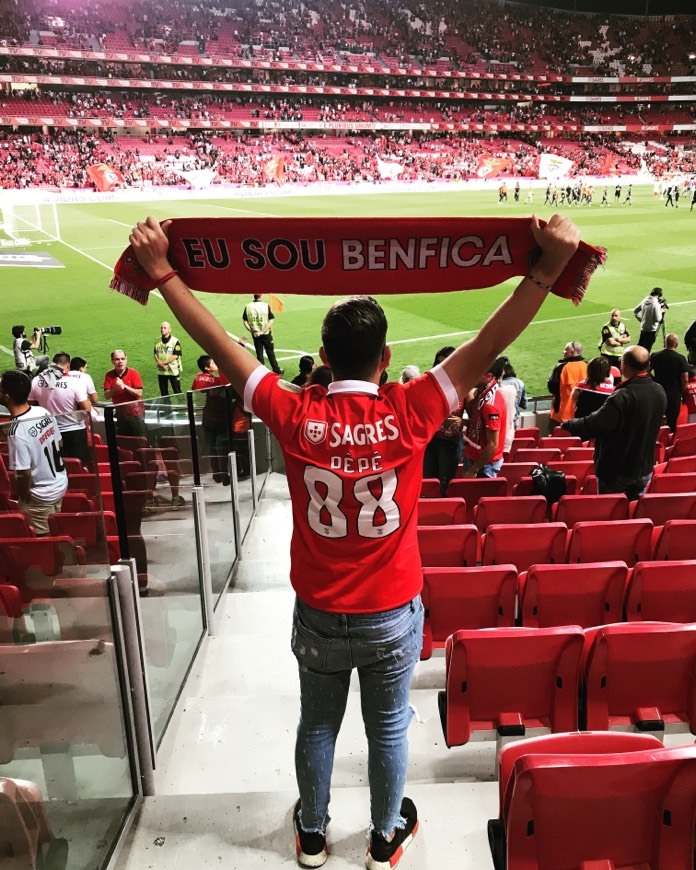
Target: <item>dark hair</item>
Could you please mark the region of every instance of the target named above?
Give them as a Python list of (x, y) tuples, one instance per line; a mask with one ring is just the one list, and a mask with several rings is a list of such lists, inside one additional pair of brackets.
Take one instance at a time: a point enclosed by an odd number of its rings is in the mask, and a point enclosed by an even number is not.
[(0, 377), (0, 386), (5, 393), (10, 397), (14, 404), (19, 405), (26, 403), (31, 389), (31, 380), (28, 375), (18, 370), (7, 370)]
[(21, 338), (25, 331), (24, 325), (16, 325), (12, 327), (11, 331), (14, 338)]
[(53, 357), (53, 363), (61, 366), (65, 365), (69, 365), (70, 361), (70, 357), (68, 353), (64, 352), (56, 352)]
[(327, 313), (322, 324), (321, 334), (322, 342), (329, 364), (337, 379), (365, 379), (373, 375), (383, 353), (386, 344), (387, 320), (383, 310), (377, 301), (369, 296), (352, 296), (334, 303)]
[(509, 378), (517, 378), (516, 372), (511, 362), (507, 357), (502, 357), (505, 361), (505, 366), (503, 376), (504, 379)]
[(314, 385), (320, 385), (328, 388), (329, 385), (333, 380), (331, 368), (325, 365), (318, 365), (313, 371), (310, 376), (308, 383), (309, 386)]
[(498, 357), (489, 367), (489, 371), (497, 380), (501, 380), (503, 376), (505, 368), (506, 362), (506, 357)]
[(609, 375), (610, 367), (608, 360), (601, 356), (593, 357), (588, 363), (586, 379), (589, 385), (595, 390)]
[(315, 361), (312, 355), (303, 355), (299, 361), (299, 369), (300, 373), (305, 374), (310, 374), (314, 366)]
[(436, 352), (433, 363), (433, 368), (443, 360), (453, 353), (456, 349), (452, 346), (445, 346)]
[(197, 364), (201, 372), (205, 372), (210, 364), (212, 357), (208, 355), (200, 355), (197, 360)]
[(77, 356), (70, 359), (70, 371), (77, 371), (87, 365), (87, 361), (83, 358)]
[(380, 375), (379, 382), (379, 387), (383, 386), (387, 383), (389, 375), (387, 369), (383, 369)]
[(661, 296), (663, 292), (661, 287), (655, 287), (650, 291), (650, 295), (653, 296)]

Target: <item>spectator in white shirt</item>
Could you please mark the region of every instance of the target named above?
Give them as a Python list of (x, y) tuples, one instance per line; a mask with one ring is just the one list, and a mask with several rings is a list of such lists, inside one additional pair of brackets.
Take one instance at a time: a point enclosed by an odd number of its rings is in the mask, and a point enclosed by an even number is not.
[(89, 461), (89, 456), (85, 415), (79, 411), (91, 411), (91, 406), (85, 383), (69, 376), (70, 357), (67, 353), (59, 352), (54, 355), (52, 364), (33, 380), (29, 397), (29, 402), (44, 408), (55, 416), (63, 441), (63, 452), (65, 456), (77, 457), (86, 465)]
[(85, 384), (88, 398), (91, 404), (94, 405), (98, 402), (98, 397), (93, 379), (90, 374), (86, 371), (88, 364), (84, 358), (77, 356), (71, 359), (70, 362), (68, 375)]

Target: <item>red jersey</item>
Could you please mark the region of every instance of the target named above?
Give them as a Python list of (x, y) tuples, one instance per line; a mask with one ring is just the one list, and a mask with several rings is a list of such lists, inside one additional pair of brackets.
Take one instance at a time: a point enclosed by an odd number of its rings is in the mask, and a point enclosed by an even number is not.
[(422, 591), (422, 572), (416, 532), (424, 450), (446, 415), (460, 404), (450, 379), (440, 366), (405, 385), (389, 383), (380, 388), (365, 381), (343, 381), (331, 383), (328, 390), (318, 385), (303, 388), (287, 383), (260, 366), (250, 375), (245, 391), (245, 407), (252, 410), (271, 428), (283, 451), (293, 510), (293, 533), (291, 545), (291, 584), (302, 601), (317, 609), (337, 613), (369, 613), (400, 607)]
[[(144, 416), (145, 410), (144, 404), (140, 401), (134, 399), (132, 393), (125, 389), (121, 389), (112, 395), (112, 401), (114, 405), (118, 405), (126, 403), (124, 408), (120, 409), (119, 413), (126, 417)], [(124, 384), (135, 389), (143, 389), (143, 385), (141, 377), (137, 370), (127, 368), (122, 375), (118, 375), (115, 370), (112, 370), (105, 375), (103, 388), (105, 392), (112, 389), (115, 385), (116, 380), (120, 377)]]
[(696, 380), (689, 380), (686, 386), (683, 396), (683, 401), (686, 406), (688, 415), (696, 414)]
[[(504, 398), (499, 389), (494, 389), (486, 398), (480, 410), (481, 424), (475, 433), (470, 425), (467, 429), (464, 440), (465, 444), (465, 456), (475, 462), (487, 442), (487, 430), (505, 433), (506, 428), (507, 410)], [(503, 457), (505, 437), (499, 437), (498, 446), (494, 454), (489, 458), (488, 463), (494, 463)]]
[(197, 390), (228, 385), (230, 383), (226, 376), (220, 372), (216, 374), (205, 372), (198, 372), (194, 378), (191, 389), (193, 390)]

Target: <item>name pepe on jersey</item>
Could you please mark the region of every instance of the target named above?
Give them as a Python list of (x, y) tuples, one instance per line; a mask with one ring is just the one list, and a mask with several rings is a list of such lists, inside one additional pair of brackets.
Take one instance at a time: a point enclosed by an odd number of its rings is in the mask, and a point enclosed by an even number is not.
[[(329, 449), (371, 446), (375, 446), (387, 441), (397, 441), (401, 436), (394, 416), (390, 414), (372, 423), (358, 423), (353, 425), (337, 421), (327, 425), (326, 421), (307, 419), (304, 425), (304, 434), (308, 441), (317, 446), (327, 441)], [(382, 456), (376, 449), (371, 455), (355, 457), (348, 450), (338, 454), (330, 455), (330, 469), (339, 470), (349, 474), (361, 474), (382, 470)]]
[[(508, 235), (500, 234), (491, 241), (472, 234), (454, 238), (446, 236), (395, 238), (340, 239), (340, 247), (331, 249), (331, 255), (339, 259), (340, 263), (329, 262), (326, 240), (320, 238), (291, 240), (286, 238), (274, 238), (266, 243), (254, 238), (247, 238), (240, 241), (241, 266), (253, 271), (267, 270), (285, 273), (298, 268), (312, 272), (319, 272), (329, 267), (343, 272), (424, 271), (435, 269), (486, 267), (496, 264), (510, 266), (513, 262)], [(181, 240), (188, 266), (191, 270), (211, 268), (221, 270), (231, 268), (234, 258), (225, 238), (188, 237)], [(240, 264), (235, 259), (234, 268)]]

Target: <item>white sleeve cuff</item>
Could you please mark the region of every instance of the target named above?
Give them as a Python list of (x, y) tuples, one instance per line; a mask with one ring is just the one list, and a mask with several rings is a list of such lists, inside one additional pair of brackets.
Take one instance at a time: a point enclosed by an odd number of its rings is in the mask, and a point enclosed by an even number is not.
[(265, 376), (273, 373), (263, 365), (259, 365), (253, 371), (247, 380), (244, 390), (244, 409), (249, 413), (253, 413), (252, 402), (255, 391), (258, 385)]
[(438, 365), (431, 370), (431, 374), (433, 375), (443, 391), (447, 400), (450, 413), (455, 411), (460, 407), (461, 403), (456, 390), (451, 380), (442, 365)]

